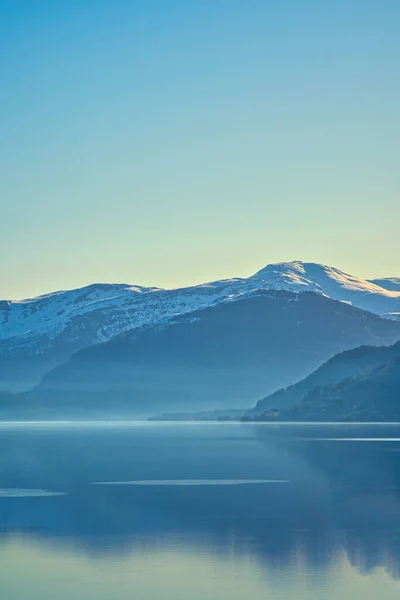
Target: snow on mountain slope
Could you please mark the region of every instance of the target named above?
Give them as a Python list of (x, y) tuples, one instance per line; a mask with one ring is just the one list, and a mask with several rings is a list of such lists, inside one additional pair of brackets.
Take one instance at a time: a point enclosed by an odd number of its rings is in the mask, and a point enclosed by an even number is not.
[(93, 344), (104, 342), (127, 330), (211, 305), (238, 293), (249, 291), (256, 286), (251, 280), (227, 280), (193, 287), (174, 290), (165, 290), (157, 288), (146, 288), (121, 284), (96, 284), (80, 289), (55, 293), (17, 302), (6, 301), (0, 302), (0, 356), (14, 356), (42, 353), (51, 349), (56, 345), (58, 350), (62, 348), (68, 353)]
[(114, 408), (149, 415), (155, 412), (193, 408), (249, 406), (262, 395), (293, 383), (303, 377), (337, 352), (364, 344), (375, 345), (390, 344), (400, 339), (400, 324), (312, 292), (296, 293), (286, 291), (267, 290), (255, 292), (248, 292), (210, 307), (175, 317), (161, 324), (137, 329), (116, 337), (110, 341), (76, 353), (70, 360), (47, 373), (40, 383), (32, 392), (32, 402), (50, 407), (55, 402), (64, 407), (110, 405), (110, 398)]
[(267, 289), (317, 292), (384, 316), (396, 318), (396, 313), (400, 313), (400, 291), (387, 290), (373, 282), (366, 281), (344, 273), (334, 268), (312, 263), (293, 262), (269, 265), (249, 278), (223, 280), (186, 288), (170, 290), (132, 286), (125, 284), (94, 284), (81, 289), (57, 292), (31, 299), (20, 301), (0, 301), (0, 357), (16, 357), (49, 353), (59, 354), (59, 359), (63, 360), (78, 349), (106, 341), (127, 330), (218, 303), (222, 301), (254, 290)]
[(116, 306), (121, 304), (127, 298), (133, 299), (137, 296), (153, 290), (146, 288), (117, 284), (94, 284), (81, 289), (66, 291), (60, 291), (30, 299), (12, 302), (3, 301), (0, 305), (0, 340), (17, 336), (24, 336), (27, 340), (34, 331), (48, 332), (52, 338), (65, 326), (65, 321), (83, 312), (93, 311), (111, 304)]
[(386, 278), (370, 280), (370, 282), (381, 287), (382, 288), (391, 291), (400, 292), (400, 278), (392, 277), (394, 278)]
[(290, 291), (310, 291), (321, 293), (339, 301), (348, 302), (357, 307), (387, 317), (395, 318), (400, 311), (400, 291), (386, 289), (371, 281), (364, 280), (345, 273), (335, 268), (319, 264), (299, 262), (295, 262), (274, 264), (266, 266), (252, 277), (263, 285)]

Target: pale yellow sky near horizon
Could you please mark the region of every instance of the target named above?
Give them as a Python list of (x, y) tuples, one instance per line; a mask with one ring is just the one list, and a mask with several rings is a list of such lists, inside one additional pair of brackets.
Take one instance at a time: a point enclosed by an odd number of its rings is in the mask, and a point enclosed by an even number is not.
[(0, 54), (8, 58), (2, 66), (2, 94), (0, 100), (0, 299), (19, 299), (96, 282), (123, 282), (148, 286), (179, 287), (230, 277), (250, 275), (269, 263), (296, 260), (323, 263), (364, 278), (400, 276), (400, 117), (400, 80), (396, 75), (400, 61), (400, 2), (370, 0), (268, 3), (261, 0), (225, 0), (187, 3), (183, 0), (142, 2), (70, 0), (67, 4), (44, 0), (23, 0), (0, 5)]

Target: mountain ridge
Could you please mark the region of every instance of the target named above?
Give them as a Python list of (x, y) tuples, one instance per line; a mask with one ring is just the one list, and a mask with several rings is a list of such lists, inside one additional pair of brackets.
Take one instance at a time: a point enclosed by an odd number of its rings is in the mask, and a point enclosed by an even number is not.
[(53, 292), (31, 299), (0, 302), (0, 384), (7, 389), (12, 389), (13, 380), (20, 382), (27, 373), (25, 390), (37, 382), (44, 373), (68, 359), (74, 353), (86, 347), (105, 342), (127, 331), (179, 315), (188, 313), (260, 290), (312, 291), (369, 311), (384, 317), (396, 319), (400, 317), (400, 292), (385, 289), (365, 280), (361, 280), (332, 267), (317, 264), (295, 261), (291, 263), (279, 263), (268, 265), (250, 277), (221, 280), (184, 288), (167, 289), (124, 284), (94, 284), (72, 290)]
[(258, 401), (255, 407), (246, 413), (246, 418), (258, 421), (275, 419), (284, 420), (369, 420), (378, 420), (399, 421), (400, 414), (400, 341), (390, 346), (362, 346), (338, 354), (323, 364), (304, 379), (295, 384), (280, 390)]
[(279, 290), (264, 290), (248, 293), (187, 314), (178, 315), (167, 320), (126, 332), (105, 343), (76, 352), (70, 360), (48, 372), (30, 394), (37, 404), (45, 405), (52, 410), (58, 406), (79, 410), (103, 407), (124, 414), (149, 416), (158, 412), (233, 408), (253, 405), (264, 394), (302, 378), (337, 352), (367, 343), (376, 345), (389, 344), (400, 339), (400, 324), (313, 292), (298, 293)]

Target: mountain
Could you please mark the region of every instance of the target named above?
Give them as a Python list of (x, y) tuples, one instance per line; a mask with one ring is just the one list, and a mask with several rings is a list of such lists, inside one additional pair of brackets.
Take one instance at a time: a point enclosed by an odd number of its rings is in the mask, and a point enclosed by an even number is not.
[(278, 418), (282, 420), (343, 421), (400, 421), (400, 342), (388, 347), (361, 347), (335, 356), (306, 378), (293, 386), (281, 390), (258, 402), (255, 408), (248, 413), (249, 418), (260, 420)]
[(386, 278), (380, 279), (370, 280), (371, 283), (389, 291), (400, 292), (400, 278), (396, 278), (394, 277), (392, 278)]
[(274, 289), (283, 289), (297, 292), (305, 290), (321, 293), (329, 297), (343, 302), (347, 302), (357, 307), (389, 318), (396, 317), (400, 311), (400, 290), (390, 290), (377, 284), (345, 273), (336, 268), (314, 263), (293, 262), (289, 263), (281, 263), (269, 265), (252, 276), (259, 282), (263, 282)]
[(239, 298), (244, 294), (259, 290), (275, 290), (296, 292), (311, 291), (345, 302), (388, 318), (400, 318), (400, 290), (390, 290), (373, 283), (346, 274), (334, 268), (312, 263), (293, 262), (269, 265), (251, 277), (218, 281), (186, 288), (170, 290), (120, 284), (95, 284), (76, 290), (56, 292), (36, 298), (19, 301), (0, 301), (0, 388), (9, 390), (30, 389), (47, 371), (69, 359), (75, 352), (93, 345), (106, 342), (127, 331), (146, 326), (203, 308), (210, 307), (229, 299)]
[(400, 322), (391, 321), (312, 292), (297, 293), (271, 290), (250, 293), (185, 315), (180, 315), (160, 324), (139, 328), (118, 336), (107, 342), (78, 352), (67, 362), (51, 371), (29, 395), (36, 404), (52, 410), (60, 406), (62, 410), (79, 411), (90, 407), (110, 413), (144, 415), (170, 411), (189, 411), (250, 406), (257, 398), (303, 377), (337, 352), (364, 344), (386, 345), (400, 339)]
[(0, 302), (0, 384), (3, 389), (17, 390), (30, 388), (49, 370), (68, 359), (73, 354), (83, 348), (105, 342), (126, 331), (198, 309), (204, 306), (210, 306), (233, 295), (254, 287), (254, 281), (228, 280), (176, 290), (166, 290), (121, 284), (96, 284), (76, 290), (56, 292), (51, 294), (17, 302), (6, 301)]
[(400, 343), (393, 346), (379, 347), (363, 346), (337, 354), (304, 379), (293, 385), (279, 390), (263, 399), (259, 400), (252, 412), (256, 414), (266, 411), (291, 407), (303, 401), (306, 396), (316, 388), (340, 382), (348, 379), (370, 374), (391, 360), (396, 351), (400, 352)]
[(293, 413), (292, 418), (305, 413), (307, 420), (363, 421), (400, 422), (400, 356), (370, 374), (341, 382), (315, 390), (306, 397), (304, 407), (299, 408)]

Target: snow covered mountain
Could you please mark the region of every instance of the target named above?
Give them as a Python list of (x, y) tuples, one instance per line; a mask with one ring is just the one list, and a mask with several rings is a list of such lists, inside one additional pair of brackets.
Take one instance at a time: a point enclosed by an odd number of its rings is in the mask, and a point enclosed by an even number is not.
[(400, 292), (400, 278), (392, 277), (394, 278), (384, 278), (380, 279), (370, 280), (370, 282), (390, 291)]
[(71, 359), (49, 372), (26, 398), (25, 403), (55, 417), (78, 414), (87, 411), (97, 418), (101, 413), (135, 417), (175, 411), (233, 408), (249, 406), (262, 396), (300, 379), (338, 352), (365, 344), (378, 346), (392, 343), (400, 339), (400, 322), (387, 319), (313, 292), (296, 293), (284, 291), (269, 290), (249, 293), (188, 314), (175, 317), (157, 326), (137, 328), (115, 337), (110, 341), (76, 352)]
[(128, 330), (169, 319), (174, 316), (214, 305), (256, 290), (313, 291), (389, 318), (400, 317), (400, 290), (387, 289), (377, 284), (348, 275), (334, 268), (312, 263), (293, 262), (269, 265), (251, 277), (226, 280), (185, 288), (169, 290), (121, 284), (96, 284), (74, 290), (57, 292), (31, 299), (19, 301), (0, 301), (0, 384), (2, 388), (13, 388), (13, 380), (18, 382), (19, 387), (25, 388), (36, 382), (49, 369), (67, 359), (75, 352), (83, 348), (107, 341)]
[(31, 299), (20, 301), (0, 301), (0, 389), (20, 390), (29, 389), (50, 369), (66, 360), (78, 350), (107, 341), (128, 330), (158, 322), (205, 307), (212, 306), (221, 301), (256, 288), (256, 282), (238, 279), (222, 281), (183, 289), (167, 290), (120, 284), (96, 284), (76, 290), (57, 292)]
[(125, 331), (157, 321), (212, 305), (226, 299), (258, 288), (256, 281), (235, 279), (222, 281), (186, 288), (170, 290), (132, 286), (124, 284), (96, 284), (76, 290), (57, 292), (31, 299), (19, 301), (0, 301), (0, 355), (18, 356), (27, 352), (40, 353), (53, 346), (55, 342), (76, 349), (107, 341)]
[[(400, 315), (400, 280), (396, 279), (369, 281), (347, 274), (333, 267), (312, 263), (306, 263), (296, 262), (272, 264), (267, 266), (255, 274), (252, 278), (274, 289), (280, 289), (297, 292), (302, 291), (311, 291), (323, 294), (333, 299), (349, 303), (355, 306), (388, 318), (396, 318)], [(381, 281), (383, 285), (378, 285), (377, 281)], [(399, 284), (396, 290), (396, 282)]]

